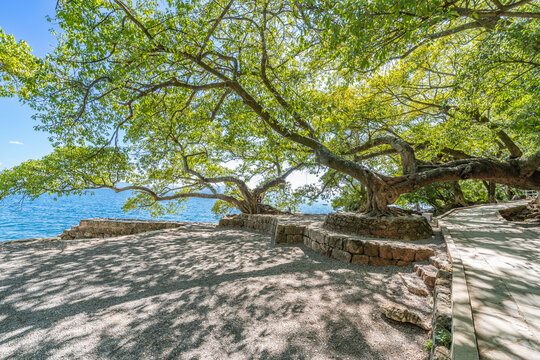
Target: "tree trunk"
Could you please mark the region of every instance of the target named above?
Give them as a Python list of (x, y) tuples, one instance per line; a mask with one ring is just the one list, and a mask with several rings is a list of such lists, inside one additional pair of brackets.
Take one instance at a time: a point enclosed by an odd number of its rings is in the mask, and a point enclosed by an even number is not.
[(453, 182), (451, 182), (453, 194), (454, 195), (453, 204), (453, 205), (461, 207), (466, 206), (468, 205), (467, 201), (457, 180)]
[(488, 187), (488, 201), (491, 203), (495, 203), (497, 202), (495, 194), (496, 194), (496, 183), (492, 182), (489, 182)]
[(389, 209), (388, 207), (389, 203), (386, 197), (382, 191), (377, 191), (372, 188), (368, 187), (367, 190), (368, 195), (367, 198), (367, 202), (364, 210), (368, 216), (380, 216), (388, 213)]
[(496, 183), (495, 183), (491, 181), (482, 181), (483, 184), (487, 191), (488, 195), (488, 203), (496, 203), (497, 201), (495, 196), (496, 190)]
[(251, 201), (241, 200), (239, 206), (234, 205), (243, 213), (246, 214), (256, 214), (257, 212), (257, 206), (255, 201), (255, 203)]

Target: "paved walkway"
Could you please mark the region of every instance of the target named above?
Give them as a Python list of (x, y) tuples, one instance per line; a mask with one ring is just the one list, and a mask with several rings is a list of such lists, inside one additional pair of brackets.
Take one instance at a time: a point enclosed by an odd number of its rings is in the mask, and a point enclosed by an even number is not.
[(480, 359), (540, 359), (540, 235), (517, 225), (508, 223), (498, 216), (498, 210), (510, 204), (501, 204), (460, 210), (446, 217), (441, 221), (441, 225), (446, 227), (451, 235), (463, 262), (472, 309), (474, 325), (476, 334)]

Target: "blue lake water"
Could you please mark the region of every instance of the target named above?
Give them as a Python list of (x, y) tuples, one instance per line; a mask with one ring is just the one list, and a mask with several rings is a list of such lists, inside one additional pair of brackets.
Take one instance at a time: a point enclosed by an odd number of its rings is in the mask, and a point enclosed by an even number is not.
[[(81, 219), (101, 217), (118, 218), (152, 219), (149, 213), (142, 211), (136, 211), (124, 212), (121, 208), (130, 193), (121, 193), (117, 194), (110, 190), (100, 190), (91, 195), (61, 197), (56, 202), (52, 196), (43, 196), (34, 201), (25, 201), (21, 204), (13, 197), (0, 202), (0, 241), (41, 237), (53, 237), (58, 235), (65, 229), (78, 224)], [(159, 220), (170, 220), (208, 222), (217, 222), (218, 220), (211, 211), (214, 201), (209, 199), (189, 199), (185, 204), (185, 210), (177, 215), (167, 215), (159, 218)], [(309, 206), (307, 205), (301, 207), (300, 212), (307, 213), (328, 213), (332, 208), (328, 205), (320, 203)]]

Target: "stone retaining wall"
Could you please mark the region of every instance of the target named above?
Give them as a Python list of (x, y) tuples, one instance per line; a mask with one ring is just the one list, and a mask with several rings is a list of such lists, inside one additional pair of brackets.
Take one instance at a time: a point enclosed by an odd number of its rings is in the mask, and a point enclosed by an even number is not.
[(143, 232), (174, 228), (180, 227), (186, 225), (186, 222), (143, 220), (117, 219), (95, 218), (97, 219), (89, 219), (81, 220), (79, 226), (73, 226), (69, 229), (65, 230), (59, 237), (64, 240), (69, 240), (81, 238), (100, 238), (135, 234)]
[(220, 219), (218, 226), (225, 227), (236, 227), (249, 229), (254, 230), (265, 233), (274, 234), (276, 233), (278, 222), (278, 217), (274, 215), (260, 215), (241, 214), (237, 215), (227, 216), (224, 218)]
[(329, 213), (326, 218), (324, 223), (324, 227), (329, 229), (353, 234), (383, 238), (407, 240), (418, 240), (431, 237), (433, 234), (432, 228), (425, 217), (417, 215), (407, 216), (400, 216), (387, 218), (369, 217), (355, 213), (340, 212), (336, 213)]
[(364, 239), (354, 236), (335, 233), (322, 228), (312, 227), (306, 229), (304, 236), (304, 244), (321, 254), (347, 262), (351, 262), (359, 264), (380, 265), (384, 266), (391, 265), (404, 266), (416, 261), (423, 261), (427, 260), (429, 256), (434, 254), (433, 250), (427, 246), (384, 240), (372, 240)]
[[(430, 360), (443, 360), (450, 359), (450, 352), (452, 328), (451, 288), (452, 282), (452, 273), (439, 268), (434, 288), (434, 298), (432, 325), (432, 332), (431, 336), (432, 342), (432, 349), (430, 353)], [(445, 339), (445, 335), (450, 337), (449, 342), (443, 342)]]
[(389, 240), (371, 240), (352, 235), (338, 233), (324, 228), (322, 218), (318, 221), (311, 221), (306, 217), (298, 216), (298, 224), (294, 224), (295, 216), (257, 215), (240, 214), (242, 215), (232, 216), (220, 220), (219, 226), (230, 227), (240, 227), (255, 230), (274, 235), (274, 243), (300, 244), (301, 243), (326, 256), (353, 263), (375, 265), (393, 265), (404, 266), (416, 261), (424, 261), (435, 252), (428, 246), (400, 242)]

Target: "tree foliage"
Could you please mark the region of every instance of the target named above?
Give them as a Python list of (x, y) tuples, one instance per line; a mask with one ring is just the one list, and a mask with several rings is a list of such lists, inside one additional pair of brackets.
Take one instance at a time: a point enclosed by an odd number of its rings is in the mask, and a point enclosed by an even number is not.
[(0, 27), (0, 97), (9, 97), (18, 95), (24, 98), (28, 96), (28, 91), (27, 86), (33, 85), (30, 80), (38, 69), (41, 61), (32, 55), (32, 51), (29, 45), (22, 40), (16, 41), (13, 35), (7, 34)]
[[(133, 169), (125, 179), (143, 190), (132, 204), (137, 207), (166, 196), (171, 188), (186, 194), (206, 189), (211, 193), (216, 178), (228, 186), (223, 196), (239, 195), (248, 200), (259, 190), (242, 190), (242, 185), (257, 177), (263, 184), (297, 166), (325, 167), (335, 187), (344, 182), (361, 190), (349, 196), (365, 196), (364, 209), (376, 214), (384, 213), (400, 196), (437, 183), (474, 179), (524, 188), (540, 188), (539, 113), (538, 6), (535, 1), (347, 1), (282, 1), (228, 0), (170, 1), (76, 0), (62, 2), (55, 16), (60, 28), (58, 46), (34, 75), (28, 101), (36, 111), (40, 129), (49, 133), (58, 149), (94, 149), (90, 158), (113, 149), (126, 156)], [(290, 195), (289, 191), (275, 198), (277, 204)]]

